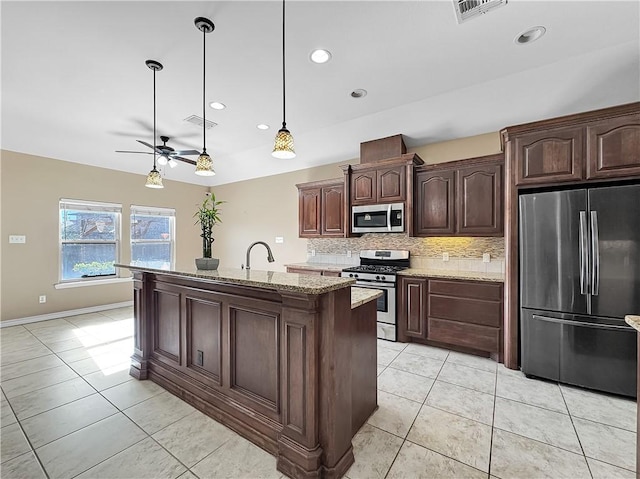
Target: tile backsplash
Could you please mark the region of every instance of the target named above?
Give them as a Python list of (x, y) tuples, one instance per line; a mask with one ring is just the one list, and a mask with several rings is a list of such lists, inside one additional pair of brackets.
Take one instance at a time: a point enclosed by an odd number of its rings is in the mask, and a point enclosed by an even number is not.
[[(411, 264), (412, 268), (447, 270), (496, 272), (504, 272), (504, 237), (434, 237), (422, 238), (410, 237), (406, 234), (392, 233), (370, 233), (360, 237), (348, 238), (316, 238), (308, 240), (307, 249), (307, 261), (318, 263), (347, 264), (359, 264), (359, 251), (367, 249), (394, 249), (409, 250), (411, 255)], [(487, 252), (490, 256), (490, 263), (484, 263), (481, 256)], [(443, 261), (443, 253), (448, 253), (450, 261)]]

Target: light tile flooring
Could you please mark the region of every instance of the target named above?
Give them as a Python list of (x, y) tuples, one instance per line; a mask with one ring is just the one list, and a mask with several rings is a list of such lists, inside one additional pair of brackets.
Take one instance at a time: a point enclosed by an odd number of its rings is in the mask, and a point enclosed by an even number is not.
[[(127, 374), (132, 346), (132, 311), (127, 308), (1, 329), (1, 478), (138, 478), (281, 477), (273, 457), (149, 381), (136, 381)], [(380, 341), (378, 351), (379, 409), (353, 439), (356, 461), (347, 474), (349, 478), (505, 478), (635, 478), (636, 402), (528, 378), (485, 359), (431, 347)]]

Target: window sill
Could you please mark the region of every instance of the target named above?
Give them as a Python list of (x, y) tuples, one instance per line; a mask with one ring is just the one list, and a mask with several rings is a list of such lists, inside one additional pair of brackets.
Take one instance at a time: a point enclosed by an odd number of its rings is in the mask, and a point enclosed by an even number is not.
[(114, 278), (93, 280), (58, 283), (54, 284), (55, 289), (64, 289), (82, 287), (100, 285), (121, 283), (132, 282), (133, 278), (131, 277), (123, 277), (121, 278)]

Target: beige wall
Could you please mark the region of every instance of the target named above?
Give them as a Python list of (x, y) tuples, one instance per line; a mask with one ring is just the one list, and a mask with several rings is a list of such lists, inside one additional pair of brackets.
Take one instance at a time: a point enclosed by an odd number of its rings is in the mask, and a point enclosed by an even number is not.
[[(176, 208), (176, 263), (178, 267), (193, 268), (194, 258), (201, 256), (200, 232), (192, 217), (197, 205), (204, 197), (205, 187), (165, 180), (165, 189), (155, 190), (144, 187), (145, 176), (5, 151), (3, 151), (0, 161), (1, 179), (1, 297), (1, 319), (6, 320), (132, 300), (132, 283), (90, 286), (55, 290), (54, 285), (58, 280), (58, 201), (63, 198), (121, 203), (123, 207), (122, 222), (121, 262), (128, 263), (130, 259), (130, 248), (128, 240), (130, 204)], [(27, 244), (8, 244), (8, 237), (12, 234), (27, 235)], [(47, 295), (46, 304), (39, 304), (38, 295)]]
[[(130, 250), (126, 234), (129, 229), (129, 208), (131, 204), (176, 208), (177, 219), (177, 267), (193, 269), (193, 259), (202, 255), (198, 228), (191, 217), (206, 188), (165, 180), (165, 190), (144, 189), (144, 176), (4, 151), (0, 159), (1, 237), (0, 247), (1, 289), (1, 319), (6, 320), (131, 300), (132, 290), (130, 283), (55, 290), (54, 285), (58, 280), (58, 202), (60, 198), (80, 199), (121, 203), (123, 207), (122, 229), (123, 233), (122, 262), (129, 262)], [(351, 159), (334, 164), (220, 186), (213, 188), (218, 199), (226, 201), (222, 208), (223, 223), (214, 228), (213, 256), (221, 259), (221, 267), (238, 267), (245, 262), (246, 249), (253, 241), (264, 240), (271, 246), (276, 262), (269, 265), (263, 246), (255, 246), (251, 259), (253, 268), (284, 271), (284, 264), (307, 261), (307, 240), (298, 238), (298, 208), (296, 183), (342, 177), (341, 165), (360, 161)], [(429, 164), (501, 152), (498, 132), (427, 145), (409, 150), (417, 153)], [(28, 237), (25, 245), (8, 244), (9, 234), (23, 234)], [(47, 295), (47, 304), (38, 304), (38, 295)], [(284, 244), (275, 244), (275, 236), (284, 237)]]

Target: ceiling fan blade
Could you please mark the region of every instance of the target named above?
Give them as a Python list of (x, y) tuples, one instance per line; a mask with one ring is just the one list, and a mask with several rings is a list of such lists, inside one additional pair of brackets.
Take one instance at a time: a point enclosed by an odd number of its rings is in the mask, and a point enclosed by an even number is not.
[(196, 161), (188, 159), (179, 156), (173, 155), (172, 154), (171, 158), (177, 160), (184, 162), (189, 164), (196, 165)]
[(160, 148), (155, 148), (150, 144), (144, 141), (140, 140), (135, 140), (142, 144), (154, 150), (159, 154), (163, 154), (162, 150), (158, 149)]
[(200, 153), (199, 151), (195, 150), (178, 150), (173, 152), (174, 155), (199, 155)]
[(151, 152), (131, 151), (121, 150), (117, 150), (114, 152), (121, 153), (126, 153), (143, 154), (154, 154)]

